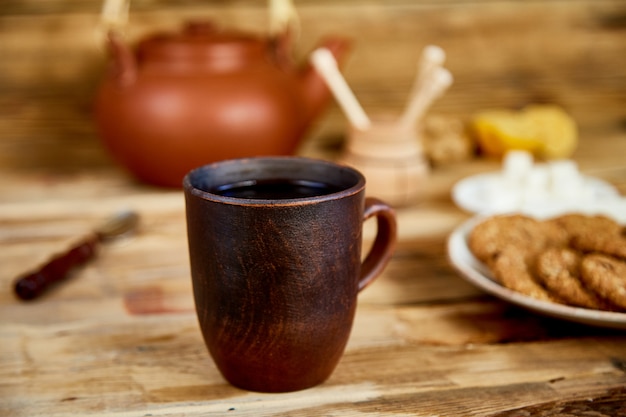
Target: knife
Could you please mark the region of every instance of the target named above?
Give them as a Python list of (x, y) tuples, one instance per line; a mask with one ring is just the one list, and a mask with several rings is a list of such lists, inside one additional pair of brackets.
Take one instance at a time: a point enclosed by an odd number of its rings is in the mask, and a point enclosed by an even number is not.
[(122, 211), (109, 218), (89, 235), (65, 252), (55, 255), (52, 259), (36, 270), (26, 273), (15, 280), (14, 290), (17, 297), (23, 300), (31, 300), (37, 298), (53, 285), (66, 279), (71, 270), (84, 264), (95, 257), (99, 244), (132, 233), (136, 228), (140, 218), (135, 211)]

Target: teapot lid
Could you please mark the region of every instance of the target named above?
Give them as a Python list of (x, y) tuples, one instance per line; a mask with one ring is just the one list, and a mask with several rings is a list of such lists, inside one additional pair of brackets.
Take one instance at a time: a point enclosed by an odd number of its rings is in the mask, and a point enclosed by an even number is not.
[(140, 60), (176, 61), (187, 60), (237, 60), (261, 56), (266, 52), (268, 44), (262, 39), (247, 33), (232, 31), (222, 31), (209, 21), (193, 21), (187, 23), (181, 32), (173, 33), (162, 32), (154, 34), (145, 39), (138, 44), (137, 53)]

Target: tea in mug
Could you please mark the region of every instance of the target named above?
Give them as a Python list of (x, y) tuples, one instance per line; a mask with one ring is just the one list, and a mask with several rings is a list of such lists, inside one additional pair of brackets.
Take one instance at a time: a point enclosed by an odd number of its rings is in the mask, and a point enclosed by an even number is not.
[(322, 196), (334, 193), (342, 190), (342, 188), (332, 184), (316, 181), (274, 178), (270, 179), (246, 180), (234, 183), (222, 185), (214, 188), (209, 192), (219, 195), (228, 197), (250, 199), (293, 199)]

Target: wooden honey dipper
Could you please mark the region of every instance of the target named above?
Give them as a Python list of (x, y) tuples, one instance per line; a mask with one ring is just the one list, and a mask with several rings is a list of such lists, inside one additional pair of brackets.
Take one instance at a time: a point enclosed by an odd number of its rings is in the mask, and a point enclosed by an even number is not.
[(421, 119), (430, 105), (452, 84), (453, 80), (452, 74), (446, 69), (442, 67), (446, 57), (445, 51), (439, 47), (434, 45), (428, 45), (423, 51), (417, 75), (410, 96), (408, 104), (400, 119), (400, 123), (406, 126), (414, 125)]

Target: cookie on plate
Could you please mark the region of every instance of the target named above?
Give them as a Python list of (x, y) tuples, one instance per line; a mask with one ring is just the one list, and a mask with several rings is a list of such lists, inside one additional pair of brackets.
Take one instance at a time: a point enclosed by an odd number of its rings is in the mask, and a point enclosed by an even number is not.
[(626, 262), (603, 254), (591, 254), (584, 257), (581, 263), (581, 278), (585, 285), (600, 296), (621, 309), (626, 309)]
[(570, 248), (564, 247), (551, 247), (537, 257), (537, 261), (535, 265), (536, 276), (542, 285), (552, 294), (558, 299), (562, 300), (565, 304), (594, 309), (607, 309), (606, 304), (594, 293), (586, 288), (582, 283), (580, 277), (580, 264), (582, 260), (582, 254)]
[(549, 222), (543, 222), (530, 217), (518, 214), (494, 216), (486, 219), (474, 227), (469, 236), (468, 243), (470, 250), (479, 260), (489, 265), (499, 254), (505, 248), (511, 246), (517, 248), (518, 252), (526, 259), (533, 257), (547, 246), (563, 244), (567, 238), (563, 229)]
[(617, 222), (610, 218), (602, 215), (586, 215), (579, 213), (570, 213), (562, 215), (546, 220), (565, 230), (569, 237), (579, 237), (583, 239), (591, 237), (599, 231), (603, 233), (615, 234), (619, 234), (621, 227)]
[(545, 301), (558, 302), (560, 301), (553, 296), (540, 285), (535, 279), (533, 275), (531, 262), (526, 255), (524, 249), (516, 246), (508, 246), (501, 249), (497, 255), (489, 261), (489, 266), (496, 280), (505, 287), (536, 299)]
[(596, 252), (620, 258), (626, 261), (626, 237), (622, 235), (620, 231), (600, 230), (585, 236), (576, 235), (572, 237), (570, 242), (572, 247), (587, 253)]
[(596, 215), (590, 216), (576, 213), (559, 216), (548, 221), (564, 229), (568, 236), (568, 242), (573, 248), (586, 253), (595, 252), (599, 252), (620, 257), (626, 259), (626, 238), (623, 227), (611, 218), (601, 215)]

